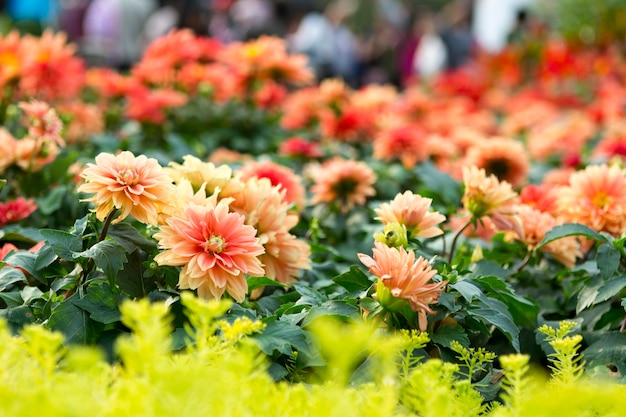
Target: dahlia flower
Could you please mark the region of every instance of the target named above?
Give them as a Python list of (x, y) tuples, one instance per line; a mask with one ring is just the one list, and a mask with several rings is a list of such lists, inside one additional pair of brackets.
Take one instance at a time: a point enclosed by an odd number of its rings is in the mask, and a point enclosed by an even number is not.
[(128, 151), (123, 151), (117, 155), (102, 153), (95, 157), (95, 164), (89, 163), (80, 175), (86, 181), (78, 188), (79, 192), (92, 193), (96, 194), (82, 201), (90, 201), (94, 203), (97, 218), (102, 221), (115, 209), (119, 209), (120, 213), (113, 222), (118, 223), (131, 214), (139, 222), (156, 225), (158, 221), (158, 215), (169, 202), (174, 189), (170, 178), (164, 170), (155, 159), (141, 155), (137, 157)]
[(426, 238), (437, 236), (443, 234), (443, 230), (436, 226), (446, 220), (445, 216), (437, 212), (430, 212), (432, 200), (413, 193), (409, 189), (402, 194), (398, 193), (390, 203), (383, 203), (379, 208), (375, 209), (377, 215), (376, 219), (381, 221), (385, 225), (391, 223), (399, 223), (405, 226), (408, 232), (415, 238), (419, 237)]
[(626, 171), (616, 166), (603, 165), (588, 166), (585, 170), (576, 172), (571, 175), (569, 181), (569, 186), (562, 187), (559, 192), (560, 221), (580, 223), (589, 227), (598, 232), (607, 232), (614, 236), (619, 236), (626, 231)]
[(376, 194), (373, 185), (376, 180), (376, 176), (372, 169), (363, 162), (352, 160), (344, 160), (339, 158), (335, 158), (324, 163), (319, 170), (315, 178), (315, 183), (311, 189), (313, 195), (312, 204), (322, 203), (320, 202), (330, 203), (337, 202), (344, 211), (357, 205), (361, 205), (365, 204), (367, 198)]
[(373, 258), (367, 255), (358, 253), (359, 259), (382, 283), (391, 293), (393, 297), (404, 299), (408, 301), (413, 311), (418, 312), (419, 326), (422, 331), (426, 330), (427, 324), (426, 313), (433, 313), (429, 305), (438, 302), (439, 297), (447, 281), (433, 283), (429, 283), (436, 273), (424, 258), (420, 257), (416, 260), (414, 251), (407, 251), (403, 248), (391, 248), (380, 242), (376, 242), (373, 251)]
[(265, 273), (259, 256), (266, 252), (256, 237), (256, 228), (244, 224), (245, 218), (240, 214), (229, 211), (228, 205), (224, 200), (213, 205), (199, 205), (191, 201), (181, 213), (167, 218), (166, 222), (154, 236), (158, 241), (159, 247), (165, 250), (153, 258), (160, 265), (183, 266), (179, 278), (179, 288), (197, 290), (199, 296), (206, 299), (221, 298), (225, 291), (238, 302), (243, 301), (248, 289), (245, 275), (261, 276)]
[(304, 208), (305, 202), (305, 190), (301, 178), (297, 175), (289, 168), (270, 161), (262, 161), (260, 162), (250, 162), (243, 165), (239, 171), (240, 178), (244, 181), (252, 177), (263, 178), (268, 178), (273, 186), (277, 186), (285, 191), (284, 198), (287, 203), (294, 204), (300, 209)]

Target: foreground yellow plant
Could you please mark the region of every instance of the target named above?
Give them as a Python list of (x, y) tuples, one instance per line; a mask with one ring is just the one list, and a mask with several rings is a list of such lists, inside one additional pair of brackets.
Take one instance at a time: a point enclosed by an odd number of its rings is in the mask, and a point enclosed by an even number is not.
[[(133, 332), (119, 340), (116, 350), (119, 359), (111, 365), (97, 348), (80, 346), (64, 346), (62, 337), (39, 326), (26, 326), (18, 337), (13, 335), (4, 321), (0, 321), (0, 416), (122, 416), (272, 416), (354, 416), (383, 417), (419, 415), (428, 416), (581, 416), (586, 415), (619, 416), (626, 407), (626, 387), (582, 378), (575, 383), (566, 383), (561, 379), (547, 380), (526, 374), (528, 359), (521, 355), (503, 357), (505, 387), (504, 404), (486, 407), (468, 380), (457, 378), (458, 366), (433, 359), (415, 365), (407, 372), (393, 372), (402, 351), (406, 354), (406, 337), (383, 334), (370, 326), (321, 321), (311, 328), (328, 367), (315, 384), (274, 382), (266, 371), (267, 362), (248, 336), (263, 329), (264, 325), (244, 318), (229, 324), (218, 319), (230, 306), (229, 302), (215, 300), (208, 302), (183, 292), (182, 300), (190, 318), (189, 345), (183, 352), (172, 351), (167, 305), (141, 301), (122, 304), (123, 321)], [(362, 369), (365, 363), (373, 377), (359, 383), (346, 377), (357, 366)], [(422, 344), (429, 339), (424, 335), (418, 335)], [(565, 335), (556, 334), (554, 340), (561, 340)]]

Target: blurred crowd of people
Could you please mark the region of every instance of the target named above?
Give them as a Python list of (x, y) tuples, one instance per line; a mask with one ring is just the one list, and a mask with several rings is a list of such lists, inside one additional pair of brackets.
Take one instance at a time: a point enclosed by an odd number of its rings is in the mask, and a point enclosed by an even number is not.
[[(412, 79), (432, 77), (443, 71), (457, 68), (472, 58), (478, 47), (471, 28), (476, 0), (459, 0), (424, 2), (405, 0), (327, 0), (318, 2), (303, 0), (3, 0), (0, 4), (15, 26), (22, 30), (33, 31), (49, 26), (67, 33), (69, 40), (79, 46), (79, 53), (90, 65), (110, 66), (123, 70), (129, 68), (151, 41), (175, 28), (191, 28), (196, 34), (214, 37), (225, 43), (247, 40), (262, 35), (273, 35), (285, 38), (290, 51), (307, 54), (311, 65), (319, 78), (341, 77), (354, 88), (369, 83), (390, 83), (401, 85)], [(425, 3), (436, 4), (441, 7), (426, 8)]]

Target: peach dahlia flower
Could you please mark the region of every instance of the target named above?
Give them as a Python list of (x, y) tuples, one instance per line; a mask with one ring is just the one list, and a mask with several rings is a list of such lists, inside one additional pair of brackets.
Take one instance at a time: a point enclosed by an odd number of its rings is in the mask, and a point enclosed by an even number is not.
[(373, 251), (373, 258), (367, 255), (358, 253), (359, 259), (369, 270), (373, 274), (381, 280), (385, 287), (389, 289), (393, 297), (404, 299), (408, 301), (412, 309), (418, 313), (420, 330), (426, 330), (427, 324), (426, 313), (433, 313), (428, 305), (438, 302), (439, 297), (447, 281), (433, 283), (429, 283), (436, 273), (424, 258), (420, 257), (416, 260), (414, 251), (407, 251), (403, 248), (391, 248), (380, 242), (376, 242)]
[(425, 238), (434, 237), (443, 234), (443, 230), (436, 226), (446, 220), (445, 216), (437, 212), (429, 212), (433, 199), (425, 198), (408, 190), (402, 194), (398, 193), (390, 203), (383, 203), (379, 208), (375, 209), (377, 215), (376, 219), (385, 224), (396, 222), (406, 226), (407, 230), (413, 238), (420, 237)]
[(183, 266), (179, 278), (179, 289), (197, 289), (200, 297), (207, 299), (220, 298), (225, 291), (239, 302), (244, 300), (248, 287), (245, 275), (260, 276), (264, 275), (264, 269), (258, 257), (264, 253), (264, 247), (257, 241), (255, 228), (244, 224), (244, 216), (230, 211), (226, 201), (221, 201), (213, 207), (190, 202), (183, 212), (167, 218), (166, 223), (154, 236), (158, 241), (159, 247), (165, 250), (153, 258), (160, 265)]
[(244, 164), (239, 171), (240, 177), (244, 182), (252, 177), (263, 178), (268, 178), (273, 186), (276, 186), (285, 191), (283, 200), (290, 204), (294, 204), (300, 209), (304, 208), (306, 197), (304, 188), (301, 177), (296, 174), (292, 169), (274, 162), (269, 161), (255, 161)]
[(484, 169), (480, 169), (474, 166), (469, 167), (463, 167), (463, 179), (465, 190), (462, 199), (463, 206), (471, 214), (474, 219), (479, 219), (483, 217), (489, 217), (500, 230), (514, 230), (519, 236), (523, 236), (523, 230), (520, 220), (515, 211), (515, 204), (518, 198), (517, 194), (512, 188), (511, 184), (505, 181), (500, 182), (496, 176), (492, 174), (488, 176)]
[(616, 166), (609, 166), (604, 164), (591, 166), (582, 171), (575, 172), (570, 176), (569, 185), (561, 188), (559, 194), (560, 217), (562, 221), (580, 223), (589, 227), (598, 232), (607, 232), (614, 236), (619, 236), (626, 231), (626, 171)]
[(79, 192), (94, 193), (92, 197), (82, 201), (92, 201), (96, 206), (95, 210), (97, 218), (102, 221), (115, 209), (119, 209), (120, 213), (113, 222), (118, 223), (131, 214), (139, 222), (156, 225), (158, 221), (158, 215), (169, 202), (174, 189), (170, 178), (164, 170), (155, 159), (141, 155), (137, 157), (128, 151), (123, 151), (117, 155), (102, 153), (95, 157), (95, 164), (89, 163), (80, 176), (86, 180), (78, 189)]
[(367, 197), (374, 196), (375, 192), (373, 185), (376, 180), (376, 175), (368, 165), (362, 162), (353, 160), (344, 160), (339, 158), (335, 158), (324, 163), (316, 174), (315, 179), (315, 183), (310, 190), (313, 192), (312, 204), (338, 202), (343, 211), (349, 209), (357, 205), (361, 205), (365, 204)]

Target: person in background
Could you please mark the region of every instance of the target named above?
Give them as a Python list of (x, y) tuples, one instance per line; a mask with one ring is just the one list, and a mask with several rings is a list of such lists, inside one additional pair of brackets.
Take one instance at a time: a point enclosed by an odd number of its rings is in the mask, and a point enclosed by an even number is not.
[(59, 5), (59, 29), (67, 34), (69, 41), (80, 45), (82, 43), (84, 32), (83, 23), (90, 0), (62, 0)]
[(136, 61), (140, 58), (143, 48), (141, 37), (146, 22), (153, 11), (157, 9), (156, 0), (93, 0), (86, 11), (83, 28), (84, 32), (83, 49), (87, 62), (91, 64), (109, 66), (122, 70), (127, 70)]
[(446, 47), (447, 53), (447, 63), (446, 68), (449, 70), (454, 70), (460, 67), (473, 57), (475, 53), (476, 45), (472, 29), (472, 18), (473, 4), (471, 0), (455, 0), (447, 5), (442, 11), (444, 23), (444, 27), (441, 33), (442, 39)]
[(310, 64), (319, 79), (334, 77), (339, 77), (354, 88), (358, 83), (358, 67), (360, 58), (356, 38), (345, 22), (355, 11), (358, 6), (355, 0), (338, 0), (328, 4), (323, 13), (313, 11), (305, 15), (295, 31), (288, 39), (290, 49), (294, 52), (308, 54)]
[(413, 55), (412, 67), (413, 73), (417, 78), (425, 80), (435, 77), (445, 69), (448, 62), (448, 52), (445, 44), (438, 32), (434, 13), (425, 10), (417, 19), (415, 23), (415, 31), (418, 35), (418, 40), (415, 51)]

